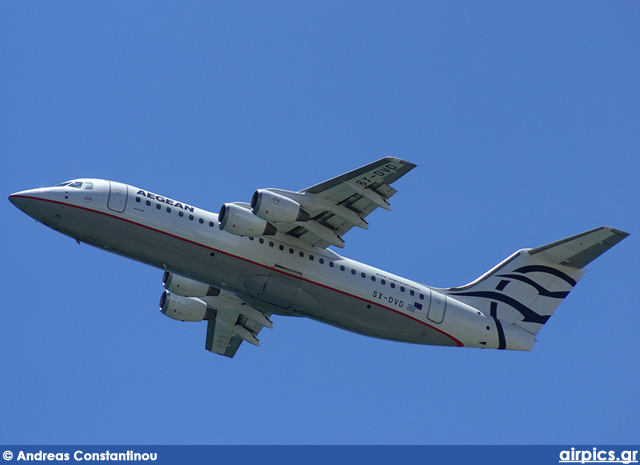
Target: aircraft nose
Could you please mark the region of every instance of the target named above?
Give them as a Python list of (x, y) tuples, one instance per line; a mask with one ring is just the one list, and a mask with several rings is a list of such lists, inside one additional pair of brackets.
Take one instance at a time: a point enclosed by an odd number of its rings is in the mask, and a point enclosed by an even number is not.
[(19, 200), (18, 194), (20, 193), (14, 193), (9, 196), (9, 200), (16, 206), (18, 206), (19, 201), (18, 198)]
[(31, 189), (14, 193), (9, 196), (11, 203), (21, 210), (26, 212), (28, 205), (32, 203), (36, 199), (41, 199), (43, 196), (43, 189)]

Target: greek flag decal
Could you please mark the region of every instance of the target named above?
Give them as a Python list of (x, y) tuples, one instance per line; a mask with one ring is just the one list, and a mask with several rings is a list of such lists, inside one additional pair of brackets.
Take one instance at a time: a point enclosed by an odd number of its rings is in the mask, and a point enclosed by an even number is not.
[(417, 310), (422, 310), (422, 304), (418, 303), (419, 302), (414, 302), (414, 304), (409, 304), (407, 308), (408, 308), (409, 311), (414, 312)]

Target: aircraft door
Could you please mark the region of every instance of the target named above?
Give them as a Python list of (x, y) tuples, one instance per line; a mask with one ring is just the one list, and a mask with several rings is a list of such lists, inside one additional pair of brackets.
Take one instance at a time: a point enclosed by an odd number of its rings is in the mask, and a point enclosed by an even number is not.
[(431, 304), (427, 316), (428, 319), (436, 323), (442, 323), (445, 314), (446, 308), (446, 296), (436, 292), (432, 292), (431, 299)]
[(128, 192), (127, 185), (117, 182), (109, 181), (110, 189), (109, 193), (108, 208), (113, 211), (120, 212), (124, 212), (127, 202), (127, 198)]

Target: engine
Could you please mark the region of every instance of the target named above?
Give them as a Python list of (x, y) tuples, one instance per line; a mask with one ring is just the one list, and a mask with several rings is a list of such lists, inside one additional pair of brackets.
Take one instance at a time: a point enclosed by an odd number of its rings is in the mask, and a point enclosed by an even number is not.
[(220, 294), (220, 290), (207, 284), (197, 281), (166, 271), (165, 270), (163, 277), (163, 287), (169, 291), (176, 294), (187, 297), (193, 297), (216, 296)]
[(308, 213), (295, 201), (289, 198), (264, 189), (254, 191), (251, 204), (253, 214), (260, 218), (272, 223), (291, 223), (299, 221), (308, 221), (310, 217)]
[(159, 303), (160, 311), (165, 315), (173, 319), (181, 321), (190, 321), (199, 322), (203, 320), (215, 319), (215, 314), (204, 301), (193, 297), (185, 297), (177, 295), (165, 290), (162, 295)]
[(219, 215), (220, 229), (235, 235), (253, 237), (268, 236), (276, 234), (277, 230), (272, 224), (261, 218), (253, 214), (251, 210), (241, 205), (234, 203), (227, 203), (222, 206)]

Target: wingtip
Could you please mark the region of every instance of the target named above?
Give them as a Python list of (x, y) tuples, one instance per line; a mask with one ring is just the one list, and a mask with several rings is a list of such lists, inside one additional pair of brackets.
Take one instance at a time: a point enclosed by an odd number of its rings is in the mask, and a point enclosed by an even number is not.
[(604, 227), (607, 228), (613, 233), (619, 236), (621, 236), (621, 240), (631, 235), (630, 233), (619, 229), (607, 226)]
[(402, 159), (397, 157), (387, 157), (385, 158), (391, 161), (398, 162), (399, 162), (407, 166), (410, 170), (418, 166), (418, 165), (407, 160)]

